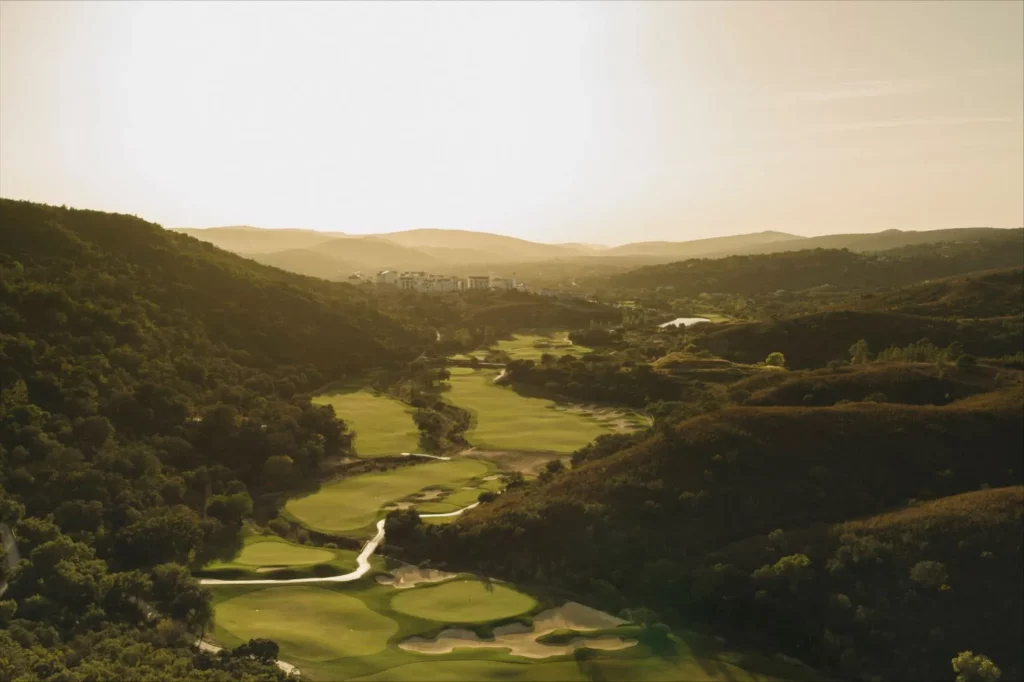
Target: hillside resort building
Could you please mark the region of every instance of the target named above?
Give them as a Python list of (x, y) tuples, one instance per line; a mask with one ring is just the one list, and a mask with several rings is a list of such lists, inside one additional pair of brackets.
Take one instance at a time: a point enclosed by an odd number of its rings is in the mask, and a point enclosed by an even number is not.
[(463, 278), (439, 275), (419, 271), (403, 272), (395, 270), (382, 270), (376, 274), (375, 280), (376, 284), (385, 284), (394, 285), (404, 290), (411, 290), (431, 292), (448, 292), (466, 290), (486, 290), (490, 289), (505, 290), (525, 290), (525, 285), (516, 281), (515, 272), (511, 278), (499, 277), (488, 275), (471, 276)]

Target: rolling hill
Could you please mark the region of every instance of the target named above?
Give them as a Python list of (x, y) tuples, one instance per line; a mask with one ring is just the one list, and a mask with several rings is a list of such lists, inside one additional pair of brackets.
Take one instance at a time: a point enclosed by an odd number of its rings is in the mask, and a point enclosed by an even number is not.
[(193, 228), (172, 228), (173, 231), (182, 233), (213, 244), (225, 250), (243, 254), (261, 254), (290, 249), (309, 248), (340, 237), (340, 233), (323, 232), (299, 229), (277, 229), (273, 230), (246, 226), (230, 226), (203, 229)]
[[(311, 364), (329, 373), (394, 362), (407, 353), (415, 355), (430, 336), (375, 309), (377, 304), (354, 287), (306, 277), (267, 267), (200, 241), (134, 217), (86, 210), (64, 209), (26, 202), (0, 200), (0, 256), (7, 267), (18, 262), (26, 279), (41, 282), (67, 305), (110, 306), (110, 312), (95, 313), (114, 329), (129, 323), (115, 321), (126, 314), (117, 309), (148, 310), (142, 329), (153, 327), (170, 333), (191, 335), (192, 343), (220, 345), (247, 352), (254, 363)], [(40, 315), (57, 315), (56, 302), (44, 306), (45, 295), (35, 304), (23, 300), (15, 309), (28, 322)], [(20, 323), (8, 322), (4, 331), (14, 332)]]
[(676, 242), (668, 241), (634, 242), (604, 250), (601, 255), (612, 256), (655, 256), (661, 258), (676, 260), (699, 257), (720, 256), (734, 253), (759, 252), (761, 248), (781, 242), (791, 244), (800, 242), (805, 239), (796, 235), (771, 231), (759, 232), (759, 233)]
[(988, 228), (971, 228), (917, 232), (892, 230), (875, 234), (833, 235), (809, 238), (773, 231), (679, 242), (664, 241), (631, 243), (612, 248), (580, 243), (554, 244), (540, 243), (502, 235), (464, 230), (422, 229), (367, 235), (352, 235), (296, 229), (265, 229), (243, 226), (198, 229), (174, 228), (180, 232), (261, 262), (302, 274), (340, 280), (356, 272), (369, 273), (382, 269), (421, 270), (465, 276), (489, 270), (518, 271), (523, 277), (555, 284), (567, 277), (566, 281), (599, 273), (610, 274), (637, 267), (669, 263), (694, 258), (720, 258), (737, 254), (758, 254), (826, 248), (866, 252), (896, 249), (943, 241), (958, 244), (1009, 238), (1011, 231)]
[(1019, 608), (1021, 589), (1020, 451), (1024, 446), (1020, 386), (974, 396), (943, 406), (863, 403), (825, 407), (736, 407), (669, 424), (574, 463), (572, 470), (504, 494), (444, 527), (421, 524), (399, 540), (412, 560), (428, 552), (439, 568), (473, 567), (490, 574), (581, 593), (609, 610), (645, 603), (669, 623), (705, 624), (771, 652), (782, 651), (846, 678), (941, 679), (956, 652), (972, 648), (991, 653), (1008, 670), (1021, 671)]

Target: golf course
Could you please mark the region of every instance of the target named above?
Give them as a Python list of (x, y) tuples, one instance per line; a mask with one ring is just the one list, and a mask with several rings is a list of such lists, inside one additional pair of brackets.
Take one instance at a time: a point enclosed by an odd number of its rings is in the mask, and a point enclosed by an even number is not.
[(431, 461), (422, 464), (416, 463), (384, 471), (358, 475), (325, 485), (313, 495), (289, 501), (285, 507), (285, 513), (308, 528), (327, 533), (348, 533), (355, 531), (366, 533), (383, 514), (388, 506), (407, 501), (414, 507), (412, 496), (432, 488), (437, 491), (437, 501), (444, 501), (444, 496), (492, 472), (492, 466), (479, 460), (465, 458), (448, 461)]
[(312, 403), (320, 405), (331, 405), (337, 414), (356, 434), (354, 445), (355, 453), (362, 457), (377, 457), (417, 451), (419, 442), (419, 432), (412, 418), (413, 408), (387, 395), (377, 395), (366, 389), (324, 393), (313, 398)]
[(539, 361), (544, 353), (560, 357), (566, 354), (581, 356), (594, 351), (590, 348), (573, 344), (568, 338), (568, 332), (558, 331), (546, 335), (538, 334), (517, 334), (511, 339), (500, 339), (495, 346), (496, 350), (506, 352), (514, 360), (528, 360)]
[(630, 411), (607, 408), (593, 409), (582, 406), (560, 404), (548, 399), (522, 396), (509, 387), (498, 385), (494, 381), (498, 374), (497, 370), (451, 367), (450, 390), (444, 394), (446, 400), (469, 411), (473, 418), (472, 426), (466, 433), (467, 442), (481, 449), (523, 451), (536, 451), (569, 454), (603, 434), (638, 428), (646, 425), (640, 416)]
[[(275, 536), (250, 534), (236, 558), (207, 565), (200, 573), (212, 593), (217, 617), (206, 648), (235, 647), (253, 638), (270, 638), (279, 644), (282, 669), (299, 671), (303, 680), (634, 680), (638, 681), (808, 679), (807, 671), (772, 660), (734, 654), (687, 633), (676, 633), (653, 649), (641, 626), (547, 593), (543, 586), (525, 587), (481, 576), (405, 565), (375, 553), (386, 544), (385, 517), (389, 510), (413, 508), (429, 523), (447, 523), (477, 505), (481, 492), (500, 493), (508, 470), (472, 450), (446, 457), (401, 457), (360, 464), (360, 472), (324, 483), (317, 492), (285, 501), (281, 516), (298, 526), (322, 534), (316, 545), (293, 543)], [(473, 422), (466, 439), (475, 447), (530, 452), (543, 459), (569, 453), (602, 434), (640, 427), (643, 418), (628, 411), (559, 404), (545, 399), (525, 397), (494, 382), (497, 371), (454, 367), (444, 399), (471, 412)], [(408, 407), (396, 400), (357, 391), (322, 395), (317, 401), (334, 405), (339, 417), (358, 431), (357, 448), (360, 457), (395, 456), (415, 450)], [(553, 340), (537, 336), (507, 342), (508, 353), (532, 353)], [(352, 540), (364, 542), (362, 551), (324, 546), (324, 536), (352, 547)]]
[(295, 544), (273, 535), (249, 535), (243, 539), (243, 547), (239, 555), (230, 561), (213, 562), (204, 566), (200, 574), (208, 577), (241, 579), (246, 578), (279, 578), (345, 572), (356, 569), (356, 550), (317, 547)]

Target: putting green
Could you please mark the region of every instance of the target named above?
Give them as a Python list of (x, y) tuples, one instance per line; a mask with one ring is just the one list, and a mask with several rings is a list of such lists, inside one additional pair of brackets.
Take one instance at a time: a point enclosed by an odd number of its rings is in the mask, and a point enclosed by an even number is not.
[(518, 615), (527, 612), (536, 606), (536, 601), (531, 597), (499, 583), (487, 583), (477, 580), (464, 579), (445, 582), (437, 585), (420, 587), (398, 592), (391, 602), (391, 608), (398, 612), (442, 623), (466, 623), (487, 622)]
[(444, 485), (452, 487), (460, 487), (489, 471), (488, 465), (478, 460), (470, 459), (458, 459), (447, 461), (438, 461), (401, 467), (383, 472), (363, 474), (329, 484), (313, 495), (289, 501), (285, 507), (286, 512), (308, 527), (323, 532), (349, 531), (362, 529), (375, 523), (383, 507), (432, 486)]
[(453, 373), (450, 379), (450, 390), (444, 395), (450, 402), (471, 412), (474, 418), (472, 426), (466, 433), (466, 441), (483, 448), (501, 450), (528, 451), (547, 451), (570, 454), (602, 434), (616, 432), (611, 425), (577, 412), (572, 412), (547, 399), (521, 396), (510, 388), (493, 384), (497, 372), (490, 370), (479, 370), (471, 374)]
[(233, 563), (249, 566), (263, 567), (268, 566), (292, 566), (318, 564), (331, 560), (336, 554), (329, 550), (292, 544), (278, 538), (255, 536), (251, 542), (248, 537), (242, 552), (234, 559)]
[(419, 432), (412, 418), (413, 409), (401, 402), (388, 396), (374, 394), (367, 390), (329, 393), (314, 397), (312, 403), (319, 405), (332, 405), (339, 419), (343, 420), (357, 434), (353, 444), (356, 454), (363, 457), (376, 457), (417, 451), (419, 444)]
[(324, 661), (350, 656), (366, 656), (375, 654), (385, 649), (389, 638), (399, 630), (396, 622), (371, 610), (359, 599), (321, 588), (306, 586), (274, 586), (229, 599), (218, 605), (216, 613), (216, 627), (227, 631), (242, 642), (255, 637), (271, 638), (278, 643), (282, 650), (298, 658), (314, 661)]

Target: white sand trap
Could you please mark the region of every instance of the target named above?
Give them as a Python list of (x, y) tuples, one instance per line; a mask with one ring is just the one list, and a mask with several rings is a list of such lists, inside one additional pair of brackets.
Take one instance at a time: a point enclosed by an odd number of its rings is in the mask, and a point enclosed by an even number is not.
[(432, 569), (422, 569), (416, 566), (406, 565), (391, 571), (391, 575), (381, 575), (376, 578), (378, 583), (392, 586), (398, 589), (404, 589), (413, 587), (420, 583), (430, 583), (439, 582), (456, 576), (458, 574)]
[(546, 610), (535, 617), (533, 627), (518, 623), (512, 623), (494, 628), (494, 639), (489, 640), (481, 639), (473, 631), (462, 629), (444, 629), (433, 639), (413, 637), (399, 643), (399, 648), (426, 654), (448, 654), (459, 648), (505, 648), (513, 655), (536, 659), (569, 654), (581, 647), (604, 650), (619, 650), (634, 646), (637, 640), (606, 634), (595, 637), (575, 637), (567, 642), (559, 644), (547, 644), (537, 641), (539, 637), (560, 629), (587, 631), (615, 627), (627, 621), (572, 601), (558, 608)]

